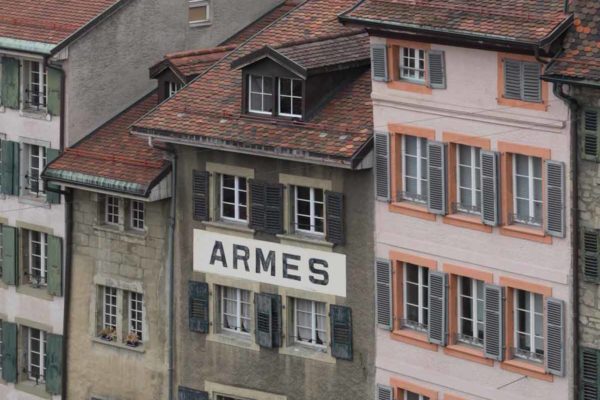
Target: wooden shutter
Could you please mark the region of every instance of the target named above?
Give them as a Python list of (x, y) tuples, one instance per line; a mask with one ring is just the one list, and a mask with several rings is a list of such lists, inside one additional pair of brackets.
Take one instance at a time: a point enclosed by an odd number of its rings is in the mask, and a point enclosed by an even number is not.
[(201, 171), (193, 170), (193, 184), (192, 189), (193, 203), (193, 219), (199, 221), (207, 221), (209, 218), (209, 173), (206, 171)]
[(429, 289), (428, 294), (429, 298), (428, 329), (428, 338), (429, 342), (445, 346), (447, 342), (447, 333), (448, 315), (447, 311), (448, 303), (448, 274), (437, 271), (429, 271)]
[(393, 326), (392, 309), (393, 311), (392, 294), (392, 270), (390, 260), (383, 260), (379, 259), (375, 261), (376, 300), (376, 319), (379, 327), (388, 330), (392, 330)]
[(371, 61), (372, 79), (376, 81), (388, 82), (387, 53), (387, 49), (386, 45), (382, 44), (371, 45)]
[(283, 196), (284, 186), (280, 184), (267, 184), (265, 191), (265, 233), (278, 234), (283, 233)]
[(599, 152), (599, 142), (598, 137), (599, 135), (598, 110), (584, 110), (583, 113), (581, 126), (582, 136), (581, 155), (582, 159), (594, 160), (594, 161), (598, 160)]
[(273, 347), (273, 331), (272, 298), (270, 294), (256, 293), (255, 296), (256, 320), (256, 343), (262, 347), (271, 348)]
[[(61, 186), (53, 184), (47, 184), (46, 198), (48, 203), (53, 204), (59, 204), (60, 202), (61, 196), (59, 192)], [(59, 154), (59, 150), (47, 148), (47, 164), (48, 164), (57, 158)]]
[(17, 281), (18, 255), (18, 232), (17, 228), (4, 225), (2, 227), (3, 257), (3, 267), (2, 280), (8, 285), (16, 285)]
[(272, 302), (272, 321), (271, 325), (273, 334), (273, 347), (281, 347), (282, 343), (282, 323), (283, 317), (282, 300), (281, 295), (271, 294)]
[(344, 216), (344, 196), (342, 193), (330, 192), (325, 192), (326, 200), (326, 226), (327, 240), (334, 244), (341, 245), (345, 243)]
[(47, 109), (49, 114), (56, 116), (60, 115), (61, 105), (61, 82), (62, 76), (61, 72), (57, 69), (53, 68), (48, 68), (47, 73), (48, 84), (47, 87)]
[(2, 174), (1, 179), (1, 190), (3, 194), (12, 195), (19, 195), (19, 143), (10, 141), (2, 141), (2, 163), (1, 170)]
[(434, 141), (428, 141), (427, 146), (428, 156), (427, 160), (428, 172), (428, 209), (431, 213), (443, 215), (446, 214), (447, 206), (446, 173), (446, 144)]
[(178, 400), (209, 400), (208, 393), (209, 392), (201, 391), (181, 386), (179, 386), (178, 391)]
[(48, 285), (47, 289), (49, 294), (55, 296), (62, 296), (62, 254), (62, 239), (56, 236), (48, 235)]
[(499, 361), (503, 361), (504, 349), (504, 292), (503, 288), (499, 286), (486, 284), (484, 287), (484, 353), (485, 357)]
[(546, 232), (550, 235), (557, 237), (565, 237), (565, 203), (565, 193), (564, 163), (560, 162), (547, 160), (545, 163), (547, 184), (545, 185), (546, 189)]
[(445, 89), (446, 87), (445, 59), (444, 51), (436, 50), (430, 50), (428, 53), (428, 64), (429, 82), (429, 86), (434, 89)]
[(583, 272), (584, 279), (587, 281), (598, 282), (600, 279), (599, 263), (600, 253), (600, 238), (599, 231), (597, 230), (583, 228), (581, 242), (582, 250)]
[(580, 353), (580, 381), (579, 386), (580, 396), (580, 400), (600, 400), (600, 351), (595, 349), (581, 348)]
[(508, 59), (504, 59), (504, 97), (508, 99), (515, 99), (520, 100), (521, 98), (523, 85), (522, 84), (522, 62)]
[(209, 288), (207, 283), (201, 282), (190, 281), (188, 289), (189, 297), (189, 327), (191, 331), (202, 333), (209, 333)]
[(266, 228), (266, 221), (265, 217), (266, 213), (266, 187), (265, 183), (250, 179), (249, 183), (250, 195), (250, 227), (258, 231), (264, 231)]
[(17, 343), (17, 325), (13, 323), (2, 321), (2, 379), (8, 383), (16, 383), (17, 379), (17, 360), (18, 356)]
[(378, 384), (377, 387), (376, 400), (393, 400), (394, 398), (393, 394), (393, 390), (391, 387), (383, 385)]
[(545, 356), (546, 370), (550, 373), (560, 376), (564, 376), (564, 348), (565, 344), (564, 335), (564, 301), (553, 298), (548, 298), (546, 301), (546, 343)]
[(522, 62), (523, 73), (523, 95), (522, 100), (529, 102), (541, 102), (541, 64), (534, 62)]
[(389, 134), (385, 132), (376, 132), (374, 135), (375, 169), (375, 185), (376, 199), (384, 201), (390, 201), (390, 162), (389, 157), (390, 148), (389, 141)]
[(351, 308), (332, 304), (330, 307), (331, 333), (332, 336), (331, 341), (332, 356), (341, 359), (348, 360), (352, 360), (353, 356), (352, 331), (352, 312)]
[(1, 83), (2, 87), (1, 94), (2, 95), (1, 104), (9, 108), (15, 109), (19, 109), (19, 100), (20, 87), (19, 83), (20, 67), (19, 60), (7, 57), (2, 57), (2, 79)]
[(489, 151), (482, 150), (480, 153), (481, 177), (481, 201), (482, 207), (481, 214), (482, 222), (487, 225), (494, 226), (498, 225), (500, 216), (499, 203), (499, 183), (498, 174), (499, 158), (498, 153)]
[(63, 335), (47, 334), (47, 345), (46, 350), (47, 354), (46, 363), (47, 361), (46, 377), (46, 391), (53, 395), (60, 395), (62, 388), (63, 362), (62, 364)]

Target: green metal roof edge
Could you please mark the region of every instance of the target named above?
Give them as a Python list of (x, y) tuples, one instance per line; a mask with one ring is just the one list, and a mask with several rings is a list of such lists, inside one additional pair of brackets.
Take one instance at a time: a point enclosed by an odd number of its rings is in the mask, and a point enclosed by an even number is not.
[(113, 191), (141, 196), (146, 196), (146, 187), (142, 185), (125, 181), (107, 178), (75, 172), (63, 170), (47, 170), (43, 173), (45, 177), (54, 178), (66, 183), (78, 184), (80, 185)]
[(8, 49), (18, 51), (28, 52), (49, 55), (56, 46), (56, 44), (52, 44), (40, 42), (17, 39), (5, 37), (0, 37), (0, 48)]

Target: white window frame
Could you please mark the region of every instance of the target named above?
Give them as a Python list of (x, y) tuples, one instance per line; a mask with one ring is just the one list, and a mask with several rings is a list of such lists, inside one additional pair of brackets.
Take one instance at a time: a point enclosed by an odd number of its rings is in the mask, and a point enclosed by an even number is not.
[[(48, 234), (41, 232), (30, 230), (28, 232), (28, 252), (29, 256), (28, 263), (28, 271), (30, 282), (38, 286), (47, 286), (47, 277), (48, 269), (47, 271), (48, 251)], [(34, 254), (34, 242), (39, 244), (40, 250), (40, 254)], [(34, 272), (37, 273), (38, 269), (40, 278), (39, 283), (35, 282), (34, 277)], [(39, 259), (40, 261), (39, 269), (35, 267), (34, 258)], [(34, 235), (39, 235), (39, 240), (34, 239)]]
[(193, 26), (198, 25), (204, 25), (210, 22), (211, 18), (211, 13), (209, 1), (203, 0), (189, 0), (188, 3), (188, 8), (195, 8), (206, 7), (206, 19), (202, 20), (198, 20), (188, 21), (189, 25)]
[[(294, 342), (301, 345), (313, 347), (313, 348), (326, 349), (328, 345), (327, 328), (327, 304), (323, 302), (299, 298), (293, 298), (293, 305), (294, 335), (293, 333)], [(299, 328), (311, 330), (311, 340), (310, 342), (302, 340), (297, 335)], [(305, 313), (310, 315), (310, 326), (299, 325), (298, 313)], [(298, 305), (300, 301), (307, 302), (310, 304), (311, 311), (299, 310)], [(324, 320), (323, 329), (317, 329), (317, 317), (322, 317)], [(317, 314), (317, 303), (323, 304), (325, 310), (323, 314)], [(321, 332), (323, 344), (316, 344), (317, 336), (317, 332)]]
[(121, 218), (120, 214), (121, 206), (121, 199), (116, 196), (106, 195), (104, 203), (104, 221), (106, 224), (115, 226), (120, 224), (120, 220)]
[[(429, 313), (429, 304), (424, 305), (426, 299), (429, 301), (424, 289), (429, 290), (429, 276), (427, 280), (427, 285), (424, 284), (425, 278), (424, 280), (425, 274), (429, 275), (429, 268), (410, 263), (403, 263), (403, 323), (403, 327), (420, 331), (426, 331), (428, 324), (427, 317), (424, 316), (425, 312)], [(418, 304), (408, 303), (408, 295), (407, 284), (409, 283), (407, 279), (408, 276), (407, 271), (409, 266), (411, 267), (418, 268), (418, 282), (410, 282), (410, 284), (417, 285), (418, 291)], [(408, 307), (409, 305), (417, 308), (418, 314), (418, 321), (408, 321)]]
[(128, 303), (128, 313), (127, 317), (129, 330), (128, 333), (136, 334), (141, 343), (145, 339), (144, 334), (144, 316), (145, 312), (144, 308), (144, 297), (142, 293), (131, 291), (127, 291)]
[[(220, 286), (220, 308), (221, 330), (247, 336), (251, 336), (252, 311), (251, 292), (248, 290), (224, 286)], [(225, 326), (225, 317), (233, 317), (236, 322), (237, 329), (233, 328), (229, 328)], [(235, 303), (235, 310), (233, 314), (226, 312), (225, 303), (228, 301)], [(235, 294), (235, 298), (231, 298), (227, 297), (227, 289), (233, 290)], [(246, 305), (248, 309), (248, 316), (242, 316), (242, 306)], [(242, 331), (242, 321), (247, 321), (247, 332)], [(246, 301), (242, 300), (242, 292), (248, 293), (248, 300)]]
[[(323, 236), (325, 235), (325, 193), (324, 189), (302, 186), (294, 186), (294, 218), (295, 230), (299, 232), (307, 233), (312, 235)], [(308, 217), (310, 220), (310, 229), (299, 229), (299, 217)], [(309, 215), (299, 213), (299, 202), (309, 202)], [(301, 187), (309, 190), (309, 199), (299, 199), (298, 190)], [(322, 201), (317, 201), (315, 193), (317, 190), (322, 192)], [(316, 224), (317, 220), (322, 221), (322, 231), (318, 231), (316, 228)], [(321, 205), (322, 215), (317, 215), (316, 207), (319, 203)]]
[[(278, 115), (288, 117), (298, 118), (302, 118), (302, 110), (299, 109), (300, 113), (295, 113), (294, 106), (294, 99), (300, 99), (302, 102), (302, 94), (299, 96), (295, 96), (293, 92), (294, 85), (294, 81), (300, 81), (302, 86), (302, 80), (293, 78), (278, 78), (278, 97), (277, 101), (278, 105)], [(281, 113), (281, 102), (282, 98), (290, 98), (290, 105), (291, 113)], [(282, 95), (281, 88), (282, 90), (282, 80), (290, 80), (290, 95)], [(300, 107), (302, 108), (302, 104)]]
[[(268, 115), (272, 115), (272, 111), (264, 111), (264, 104), (266, 96), (270, 96), (271, 100), (271, 107), (274, 108), (274, 82), (275, 78), (270, 76), (264, 75), (248, 74), (248, 108), (249, 112), (259, 114)], [(252, 86), (252, 78), (261, 78), (261, 86), (260, 91), (253, 91)], [(252, 94), (259, 95), (261, 99), (261, 103), (259, 108), (253, 108)], [(265, 92), (265, 79), (267, 78), (271, 80), (271, 93)]]
[[(543, 362), (545, 355), (545, 342), (546, 338), (544, 336), (544, 300), (543, 295), (536, 293), (518, 289), (513, 289), (513, 299), (514, 303), (513, 307), (514, 339), (514, 357), (530, 360), (536, 362)], [(529, 314), (529, 320), (530, 332), (519, 330), (518, 316), (519, 310)], [(525, 292), (529, 297), (529, 301), (530, 309), (522, 309), (518, 307), (518, 296), (519, 292)], [(530, 346), (530, 350), (518, 348), (520, 334), (523, 335), (528, 336), (528, 341)], [(538, 295), (541, 299), (542, 312), (540, 313), (535, 311), (535, 299)], [(541, 325), (540, 330), (542, 333), (542, 337), (535, 334), (537, 325), (535, 316), (540, 316)], [(541, 349), (536, 348), (536, 338), (542, 340)], [(536, 353), (536, 350), (542, 350), (541, 354)]]
[(114, 287), (106, 286), (101, 286), (102, 290), (102, 329), (114, 329), (114, 334), (117, 334), (119, 316), (118, 309), (118, 305), (119, 289)]
[[(427, 51), (423, 49), (403, 47), (401, 47), (399, 53), (399, 59), (400, 79), (420, 84), (425, 84), (427, 79)], [(404, 62), (410, 60), (414, 60), (414, 67), (406, 66)], [(419, 68), (418, 64), (422, 61), (423, 63), (423, 69)], [(422, 71), (423, 75), (423, 78), (418, 77)], [(414, 51), (414, 55), (410, 55), (410, 51)], [(414, 73), (414, 77), (410, 75)], [(408, 52), (408, 54), (404, 53)]]
[[(416, 136), (411, 136), (417, 139), (417, 154), (415, 155), (406, 153), (406, 139), (407, 135), (401, 135), (402, 141), (401, 147), (402, 157), (402, 186), (403, 190), (402, 195), (402, 199), (418, 203), (426, 204), (428, 195), (423, 194), (427, 188), (429, 177), (427, 173), (427, 169), (423, 170), (422, 160), (425, 160), (425, 164), (427, 164), (428, 155), (427, 152), (427, 139)], [(406, 157), (417, 158), (417, 176), (411, 176), (407, 175), (406, 162)], [(409, 194), (407, 191), (407, 178), (416, 179), (417, 183), (417, 194)], [(427, 178), (423, 179), (423, 174), (427, 174)]]
[(176, 94), (183, 86), (183, 84), (177, 82), (169, 81), (168, 84), (168, 96), (169, 98)]
[[(542, 218), (544, 206), (543, 201), (543, 161), (541, 158), (532, 156), (517, 154), (512, 154), (512, 166), (513, 170), (512, 174), (513, 194), (513, 221), (529, 225), (538, 226), (542, 226)], [(517, 177), (522, 177), (527, 179), (528, 183), (528, 198), (518, 196), (517, 185)], [(528, 161), (528, 175), (521, 175), (517, 173), (517, 156), (523, 157), (527, 157)], [(518, 200), (525, 200), (528, 204), (528, 219), (519, 218), (518, 207)], [(536, 180), (541, 182), (542, 191), (540, 200), (535, 200), (534, 196)], [(534, 170), (533, 166), (535, 158), (536, 159), (540, 160), (540, 171), (541, 175), (539, 178), (533, 176)], [(535, 220), (535, 207), (536, 203), (541, 204), (541, 213), (539, 222)]]
[[(480, 215), (481, 213), (481, 187), (477, 188), (480, 183), (480, 179), (481, 167), (478, 153), (480, 154), (481, 149), (473, 146), (458, 144), (456, 146), (456, 166), (457, 172), (456, 176), (457, 198), (457, 202), (456, 209), (461, 212)], [(463, 187), (461, 184), (461, 167), (468, 168), (469, 170), (472, 187)], [(469, 149), (471, 160), (471, 165), (462, 164), (460, 154), (461, 147), (468, 147)], [(463, 203), (461, 188), (471, 192), (471, 204), (467, 206)], [(477, 199), (479, 199), (479, 206), (477, 206)], [(475, 204), (473, 204), (473, 200), (475, 200)]]
[[(221, 190), (220, 195), (220, 217), (224, 220), (239, 222), (248, 222), (248, 181), (246, 177), (244, 177), (226, 174), (220, 174), (220, 186)], [(224, 193), (226, 189), (234, 192), (234, 203), (227, 202), (226, 203)], [(224, 205), (229, 205), (234, 207), (234, 217), (224, 215), (225, 209)], [(234, 178), (234, 187), (225, 187), (225, 177), (229, 177)], [(241, 218), (241, 210), (246, 209), (246, 218)], [(245, 189), (241, 189), (240, 180), (245, 181)], [(242, 196), (245, 196), (245, 204), (241, 203)]]
[[(29, 192), (34, 195), (39, 196), (44, 196), (45, 192), (43, 182), (41, 175), (47, 163), (47, 147), (33, 144), (27, 144), (29, 157), (28, 160), (28, 174)], [(34, 157), (38, 162), (38, 166), (34, 168), (33, 163)], [(37, 186), (37, 191), (33, 189), (33, 182), (36, 182)]]
[(145, 216), (146, 212), (145, 203), (141, 201), (137, 200), (131, 200), (130, 205), (130, 225), (132, 229), (139, 231), (144, 231), (146, 226), (145, 225)]
[[(458, 276), (457, 279), (458, 283), (457, 304), (458, 334), (457, 341), (479, 347), (483, 347), (483, 341), (477, 337), (478, 325), (480, 323), (477, 318), (479, 310), (483, 313), (484, 303), (484, 297), (478, 298), (478, 285), (480, 285), (483, 293), (483, 288), (484, 282), (473, 278), (468, 277)], [(462, 302), (468, 299), (471, 303), (471, 313), (472, 317), (470, 318), (463, 315), (463, 307)], [(470, 283), (472, 296), (464, 295), (463, 292), (464, 278), (471, 280)], [(462, 320), (469, 320), (472, 326), (472, 330), (471, 334), (463, 333)], [(483, 326), (483, 321), (480, 322)]]
[[(47, 110), (47, 82), (48, 84), (47, 69), (43, 61), (44, 60), (23, 60), (26, 64), (27, 80), (26, 94), (28, 94), (25, 98), (30, 101), (24, 105), (26, 109)], [(35, 105), (32, 104), (32, 99), (34, 96), (38, 98), (38, 104), (41, 98), (41, 104)], [(34, 95), (34, 86), (38, 86)], [(36, 73), (37, 79), (33, 80)]]
[[(45, 331), (28, 327), (27, 338), (27, 364), (28, 368), (27, 375), (28, 379), (34, 381), (41, 383), (45, 382), (46, 372), (47, 342), (47, 335)], [(39, 354), (39, 365), (32, 363), (32, 354)], [(32, 349), (34, 341), (39, 341), (39, 352), (34, 352)], [(37, 368), (40, 372), (37, 378), (33, 373), (33, 368)], [(38, 336), (34, 334), (38, 332)]]

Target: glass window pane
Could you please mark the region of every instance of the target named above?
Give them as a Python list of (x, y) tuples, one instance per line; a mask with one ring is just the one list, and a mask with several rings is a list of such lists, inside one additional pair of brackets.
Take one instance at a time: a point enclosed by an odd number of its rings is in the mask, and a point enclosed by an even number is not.
[(264, 87), (263, 88), (263, 92), (272, 95), (273, 91), (273, 79), (270, 77), (264, 77), (263, 82)]
[(250, 79), (251, 81), (251, 91), (254, 92), (262, 92), (262, 78), (263, 77), (259, 76), (252, 75)]
[(419, 271), (418, 267), (412, 264), (405, 264), (406, 272), (406, 281), (409, 282), (418, 283), (418, 275)]
[(542, 176), (542, 162), (541, 158), (537, 157), (532, 157), (533, 169), (533, 176), (537, 178), (541, 178)]
[(405, 153), (413, 155), (417, 155), (417, 138), (412, 136), (404, 136), (405, 142)]
[(291, 94), (291, 83), (290, 79), (288, 79), (282, 78), (280, 81), (280, 93), (281, 95), (290, 96)]
[(529, 157), (521, 155), (515, 154), (516, 173), (520, 175), (524, 175), (528, 176), (529, 174), (529, 166), (528, 161)]

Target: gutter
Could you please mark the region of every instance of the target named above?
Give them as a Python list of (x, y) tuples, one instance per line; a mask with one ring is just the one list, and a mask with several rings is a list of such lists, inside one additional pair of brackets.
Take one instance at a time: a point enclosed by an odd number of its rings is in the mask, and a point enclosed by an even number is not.
[(69, 319), (71, 299), (71, 284), (72, 256), (71, 248), (73, 224), (73, 190), (68, 189), (64, 196), (65, 202), (65, 244), (64, 248), (65, 252), (64, 294), (63, 338), (62, 359), (62, 382), (61, 399), (66, 400), (68, 397), (67, 391), (68, 387), (68, 368), (67, 370), (69, 331)]

